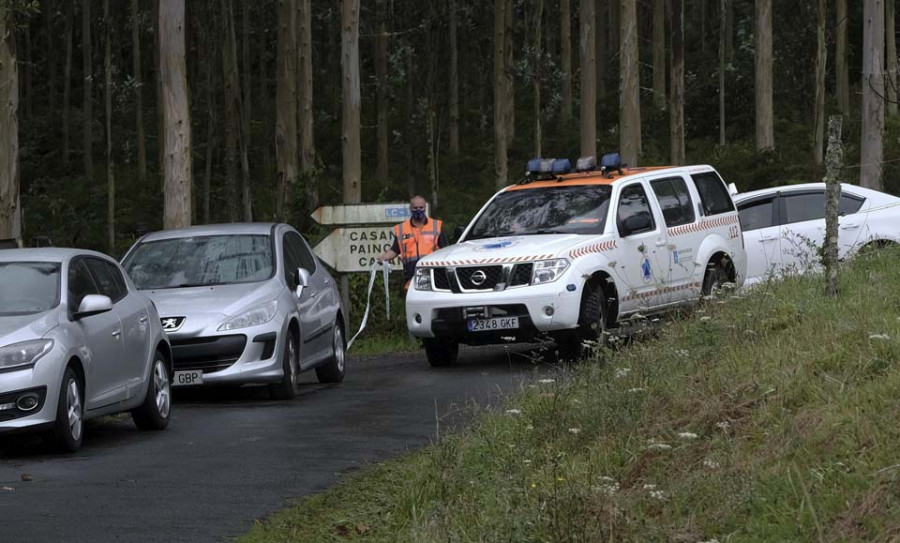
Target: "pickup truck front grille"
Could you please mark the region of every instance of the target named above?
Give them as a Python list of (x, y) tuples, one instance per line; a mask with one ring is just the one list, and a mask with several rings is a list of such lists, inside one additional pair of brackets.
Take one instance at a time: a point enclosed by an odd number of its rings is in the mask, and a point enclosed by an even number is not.
[(463, 290), (491, 290), (500, 282), (503, 275), (503, 266), (496, 265), (494, 266), (483, 266), (461, 267), (456, 268), (456, 272), (460, 285)]
[(524, 263), (522, 264), (517, 264), (513, 269), (509, 282), (510, 287), (529, 285), (531, 281), (533, 270), (533, 263)]
[(433, 269), (434, 287), (439, 290), (447, 291), (451, 291), (451, 285), (450, 280), (448, 276), (447, 269), (443, 267), (437, 267)]

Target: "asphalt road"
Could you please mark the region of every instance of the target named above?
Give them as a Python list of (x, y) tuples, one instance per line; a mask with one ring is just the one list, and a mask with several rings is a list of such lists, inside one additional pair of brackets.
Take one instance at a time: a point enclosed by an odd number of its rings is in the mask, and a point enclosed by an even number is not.
[(440, 423), (442, 430), (464, 422), (468, 407), (494, 405), (501, 396), (545, 369), (529, 350), (483, 349), (462, 350), (460, 363), (448, 369), (432, 369), (421, 354), (348, 360), (348, 378), (339, 386), (318, 385), (313, 374), (305, 373), (296, 401), (271, 401), (263, 387), (178, 392), (169, 429), (150, 433), (137, 431), (128, 416), (108, 417), (87, 423), (83, 450), (70, 456), (51, 451), (37, 438), (0, 441), (0, 543), (51, 542), (220, 542), (245, 533), (255, 521), (288, 505), (292, 499), (315, 493), (336, 482), (345, 473), (430, 443)]

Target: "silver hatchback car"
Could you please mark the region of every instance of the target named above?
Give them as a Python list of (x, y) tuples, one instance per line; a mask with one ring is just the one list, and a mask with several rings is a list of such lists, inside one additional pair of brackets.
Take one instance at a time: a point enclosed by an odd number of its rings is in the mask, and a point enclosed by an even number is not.
[(81, 447), (84, 421), (89, 418), (131, 410), (134, 421), (140, 429), (164, 429), (170, 418), (171, 349), (151, 301), (136, 291), (117, 263), (103, 254), (81, 250), (48, 248), (44, 249), (16, 249), (0, 251), (0, 432), (49, 428), (52, 435), (63, 449), (74, 451)]
[(200, 226), (151, 233), (139, 239), (123, 258), (123, 266), (138, 288), (154, 301), (159, 310), (162, 325), (171, 342), (174, 356), (174, 386), (229, 385), (252, 383), (268, 383), (271, 396), (280, 399), (294, 398), (299, 372), (315, 368), (319, 382), (341, 382), (345, 374), (345, 313), (333, 278), (316, 258), (299, 232), (286, 224), (248, 223)]

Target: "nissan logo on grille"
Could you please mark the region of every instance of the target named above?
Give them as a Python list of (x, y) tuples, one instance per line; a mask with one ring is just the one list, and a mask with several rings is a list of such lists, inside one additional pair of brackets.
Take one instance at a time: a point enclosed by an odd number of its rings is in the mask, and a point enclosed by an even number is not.
[(182, 326), (185, 320), (185, 317), (166, 317), (166, 318), (160, 318), (162, 327), (165, 332), (173, 332), (179, 330)]
[(476, 286), (481, 286), (485, 281), (487, 277), (484, 271), (478, 270), (471, 275), (470, 279), (472, 283)]

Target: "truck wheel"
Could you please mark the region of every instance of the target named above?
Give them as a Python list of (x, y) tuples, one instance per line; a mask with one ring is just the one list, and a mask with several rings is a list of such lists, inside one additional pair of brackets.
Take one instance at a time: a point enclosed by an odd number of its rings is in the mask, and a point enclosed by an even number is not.
[(558, 344), (559, 358), (564, 361), (577, 361), (585, 357), (606, 343), (608, 339), (608, 309), (606, 295), (601, 284), (593, 282), (586, 284), (579, 317), (578, 326), (571, 338)]
[(424, 338), (423, 342), (428, 360), (432, 367), (445, 367), (453, 364), (458, 360), (459, 345), (457, 341), (451, 340), (445, 340), (430, 338)]
[(710, 264), (707, 268), (702, 287), (701, 296), (704, 297), (715, 296), (716, 292), (722, 289), (723, 285), (730, 280), (727, 272), (721, 263), (718, 264)]

